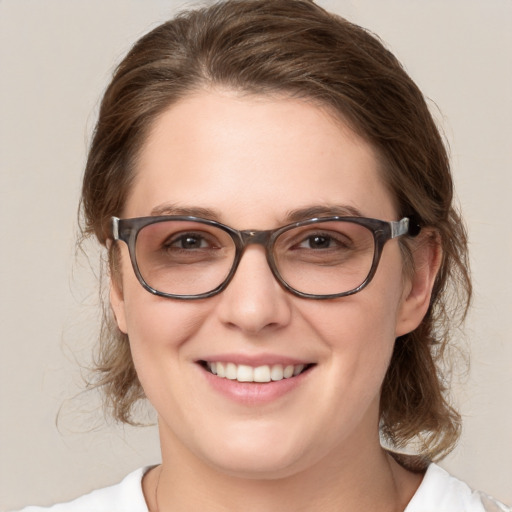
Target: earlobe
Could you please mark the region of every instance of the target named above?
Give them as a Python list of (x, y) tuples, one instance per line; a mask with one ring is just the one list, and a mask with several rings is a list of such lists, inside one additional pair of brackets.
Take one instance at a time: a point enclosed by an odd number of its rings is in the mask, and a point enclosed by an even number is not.
[(110, 306), (114, 316), (116, 322), (119, 329), (125, 334), (127, 334), (126, 321), (125, 311), (124, 304), (124, 298), (120, 283), (116, 283), (114, 278), (111, 277), (110, 284)]
[(405, 278), (406, 284), (401, 305), (397, 315), (396, 330), (396, 337), (409, 333), (418, 327), (428, 310), (430, 303), (433, 286), (442, 261), (442, 250), (438, 233), (433, 230), (426, 230), (421, 232), (411, 248), (413, 263), (414, 267), (410, 276)]

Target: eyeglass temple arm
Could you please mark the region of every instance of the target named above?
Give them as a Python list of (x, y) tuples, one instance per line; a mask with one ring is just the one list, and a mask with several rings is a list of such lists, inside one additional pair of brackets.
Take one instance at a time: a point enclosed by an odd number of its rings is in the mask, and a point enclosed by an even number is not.
[(395, 238), (402, 235), (408, 234), (413, 237), (417, 236), (420, 232), (421, 228), (419, 224), (415, 218), (413, 216), (409, 217), (405, 217), (398, 221), (394, 221), (390, 222), (391, 232), (391, 238)]
[(115, 241), (119, 240), (119, 219), (120, 218), (112, 216), (114, 217), (111, 217), (111, 230), (112, 236), (114, 240)]

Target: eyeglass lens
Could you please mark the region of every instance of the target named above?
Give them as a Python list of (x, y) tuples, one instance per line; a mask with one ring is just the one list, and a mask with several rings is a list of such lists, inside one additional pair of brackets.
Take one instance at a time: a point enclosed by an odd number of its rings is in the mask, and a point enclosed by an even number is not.
[[(221, 228), (195, 221), (169, 220), (147, 225), (140, 230), (137, 237), (135, 255), (140, 274), (150, 287), (160, 292), (175, 295), (197, 295), (207, 293), (219, 287), (228, 277), (236, 259), (237, 248), (232, 236)], [(271, 258), (282, 280), (299, 292), (316, 295), (338, 294), (355, 289), (363, 283), (371, 270), (375, 249), (373, 232), (362, 225), (348, 221), (330, 221), (290, 228), (282, 232), (274, 240)]]

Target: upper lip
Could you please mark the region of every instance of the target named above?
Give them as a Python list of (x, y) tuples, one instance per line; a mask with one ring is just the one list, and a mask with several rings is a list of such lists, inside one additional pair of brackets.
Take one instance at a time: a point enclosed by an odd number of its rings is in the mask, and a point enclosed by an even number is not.
[(284, 366), (293, 365), (305, 365), (313, 363), (313, 361), (299, 358), (273, 354), (262, 354), (254, 355), (240, 354), (227, 353), (206, 356), (198, 360), (198, 362), (218, 362), (233, 363), (237, 365), (245, 365), (253, 367), (257, 367), (267, 365), (271, 366), (280, 364)]

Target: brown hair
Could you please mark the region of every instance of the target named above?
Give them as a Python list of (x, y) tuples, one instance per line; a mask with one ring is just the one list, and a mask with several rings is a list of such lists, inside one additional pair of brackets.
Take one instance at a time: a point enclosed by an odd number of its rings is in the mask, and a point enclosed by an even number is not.
[[(381, 161), (384, 178), (396, 202), (399, 216), (415, 215), (422, 226), (436, 228), (442, 246), (443, 261), (434, 286), (430, 307), (422, 323), (416, 330), (397, 339), (391, 363), (383, 384), (381, 399), (381, 430), (388, 442), (399, 449), (411, 441), (420, 441), (419, 452), (431, 459), (439, 458), (452, 449), (459, 435), (460, 417), (446, 400), (446, 376), (442, 372), (443, 354), (449, 341), (449, 329), (457, 318), (462, 321), (468, 306), (471, 289), (467, 267), (467, 244), (465, 228), (453, 206), (453, 188), (447, 152), (421, 92), (394, 57), (373, 34), (305, 0), (230, 0), (200, 9), (183, 13), (153, 30), (138, 41), (118, 67), (103, 99), (85, 171), (82, 194), (83, 236), (94, 234), (103, 245), (109, 237), (109, 220), (112, 215), (120, 216), (130, 187), (137, 155), (158, 115), (192, 91), (215, 85), (256, 94), (284, 94), (309, 99), (329, 108), (376, 149)], [(102, 387), (115, 419), (131, 423), (133, 404), (144, 395), (133, 366), (127, 337), (119, 331), (111, 318), (105, 318), (97, 367), (99, 374), (96, 384)], [(111, 272), (115, 260), (110, 249)]]

